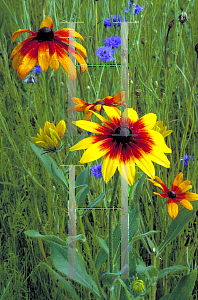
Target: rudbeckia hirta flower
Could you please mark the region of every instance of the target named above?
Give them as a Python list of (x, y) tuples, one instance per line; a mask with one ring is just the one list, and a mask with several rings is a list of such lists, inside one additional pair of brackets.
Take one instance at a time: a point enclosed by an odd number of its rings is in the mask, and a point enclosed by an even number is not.
[(47, 121), (46, 123), (45, 121), (44, 132), (40, 127), (40, 134), (37, 134), (37, 139), (36, 137), (32, 137), (32, 140), (41, 147), (48, 152), (53, 152), (59, 148), (61, 144), (61, 139), (64, 134), (66, 129), (66, 125), (64, 120), (61, 120), (56, 127), (54, 124)]
[(96, 135), (86, 138), (70, 148), (70, 151), (86, 149), (79, 163), (87, 163), (98, 159), (104, 155), (102, 166), (102, 174), (105, 182), (108, 182), (114, 174), (117, 168), (123, 178), (131, 185), (133, 184), (135, 173), (135, 163), (144, 172), (154, 179), (155, 171), (152, 161), (168, 168), (170, 167), (170, 163), (164, 153), (172, 153), (171, 149), (166, 146), (163, 136), (158, 132), (151, 130), (155, 125), (157, 116), (151, 112), (138, 120), (137, 112), (131, 108), (126, 108), (121, 116), (121, 112), (112, 107), (104, 106), (104, 109), (110, 120), (110, 122), (102, 116), (94, 112), (95, 115), (103, 122), (104, 126), (96, 123), (83, 120), (74, 122), (74, 120), (72, 123), (83, 129), (96, 134)]
[(81, 67), (82, 73), (86, 72), (87, 68), (86, 63), (84, 59), (87, 55), (85, 48), (80, 44), (74, 41), (67, 39), (71, 37), (80, 38), (84, 42), (83, 37), (78, 33), (72, 29), (68, 28), (64, 28), (58, 31), (53, 31), (53, 23), (50, 17), (47, 17), (41, 24), (40, 28), (37, 33), (30, 30), (24, 29), (20, 29), (11, 35), (13, 43), (19, 35), (24, 32), (30, 33), (30, 35), (27, 39), (16, 46), (13, 51), (10, 58), (13, 59), (13, 68), (17, 71), (19, 79), (24, 79), (27, 74), (38, 64), (44, 72), (47, 72), (49, 65), (52, 69), (59, 70), (59, 62), (72, 80), (75, 80), (77, 75), (76, 73), (76, 69), (74, 65), (69, 57), (69, 53), (76, 58)]
[(155, 195), (157, 195), (162, 198), (169, 198), (167, 203), (168, 211), (170, 217), (175, 219), (177, 217), (178, 213), (178, 203), (179, 203), (186, 208), (190, 210), (194, 210), (192, 204), (188, 201), (194, 201), (198, 200), (198, 194), (190, 192), (185, 192), (193, 187), (189, 184), (192, 183), (188, 180), (182, 182), (183, 177), (183, 173), (181, 171), (175, 178), (172, 184), (171, 189), (172, 190), (169, 190), (159, 177), (155, 176), (155, 178), (159, 183), (156, 182), (150, 179), (146, 179), (148, 180), (163, 191), (166, 194), (161, 194), (154, 192)]
[(67, 109), (70, 110), (77, 110), (75, 111), (79, 112), (83, 111), (86, 114), (85, 119), (85, 120), (89, 121), (92, 114), (94, 110), (98, 111), (99, 112), (105, 106), (110, 106), (115, 107), (120, 105), (123, 104), (126, 106), (125, 99), (125, 91), (124, 91), (117, 93), (114, 97), (108, 96), (101, 100), (101, 99), (96, 100), (96, 102), (91, 104), (88, 103), (78, 98), (73, 97), (72, 100), (76, 105), (75, 107), (69, 108)]

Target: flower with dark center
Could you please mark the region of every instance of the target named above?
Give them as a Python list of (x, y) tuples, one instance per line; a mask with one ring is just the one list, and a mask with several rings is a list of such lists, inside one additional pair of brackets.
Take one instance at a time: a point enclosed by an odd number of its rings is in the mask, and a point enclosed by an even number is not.
[(53, 31), (53, 23), (50, 17), (47, 17), (41, 24), (40, 28), (37, 33), (30, 30), (24, 29), (20, 29), (11, 35), (13, 43), (21, 33), (26, 32), (30, 33), (30, 35), (27, 39), (16, 46), (12, 52), (11, 56), (13, 68), (17, 71), (19, 79), (24, 79), (27, 74), (38, 64), (44, 72), (47, 72), (49, 65), (52, 69), (59, 70), (59, 62), (62, 66), (72, 80), (76, 80), (77, 75), (75, 66), (69, 57), (70, 54), (77, 60), (81, 67), (82, 73), (86, 72), (87, 68), (86, 63), (84, 59), (88, 56), (87, 55), (85, 48), (80, 44), (74, 41), (69, 40), (69, 38), (80, 38), (84, 42), (83, 37), (78, 33), (72, 29), (68, 28), (64, 28), (58, 31)]
[(170, 198), (167, 202), (168, 214), (169, 212), (170, 217), (175, 219), (177, 217), (178, 213), (178, 203), (179, 203), (186, 208), (190, 210), (194, 210), (192, 204), (188, 201), (194, 201), (198, 200), (198, 194), (190, 192), (185, 192), (192, 188), (192, 185), (189, 184), (192, 183), (188, 180), (182, 182), (183, 177), (183, 173), (179, 173), (175, 178), (173, 182), (170, 191), (167, 187), (159, 177), (155, 176), (155, 178), (158, 182), (158, 183), (153, 180), (149, 179), (146, 179), (153, 183), (156, 187), (160, 188), (165, 194), (161, 194), (154, 192), (155, 195), (157, 195), (162, 198)]
[(126, 106), (125, 99), (125, 92), (123, 91), (118, 93), (116, 95), (112, 97), (110, 96), (108, 96), (101, 100), (101, 99), (95, 100), (97, 101), (91, 104), (90, 104), (78, 98), (73, 97), (72, 100), (76, 105), (75, 107), (69, 108), (68, 107), (68, 111), (72, 110), (74, 111), (75, 110), (79, 112), (84, 111), (85, 115), (86, 113), (85, 120), (89, 121), (92, 114), (94, 110), (100, 112), (104, 105), (105, 106), (111, 106), (116, 108), (116, 106), (120, 106), (122, 104)]
[(80, 161), (83, 164), (96, 160), (103, 156), (104, 156), (102, 167), (102, 174), (105, 182), (108, 182), (114, 174), (117, 168), (123, 178), (131, 185), (133, 184), (135, 176), (135, 165), (136, 165), (153, 179), (155, 175), (155, 170), (152, 161), (168, 168), (170, 167), (170, 163), (164, 153), (172, 153), (171, 149), (166, 146), (163, 136), (159, 133), (152, 130), (156, 122), (157, 115), (150, 113), (139, 119), (136, 111), (131, 108), (126, 108), (121, 117), (121, 112), (115, 108), (104, 105), (103, 108), (111, 121), (96, 113), (92, 112), (103, 122), (104, 126), (97, 123), (86, 121), (84, 120), (73, 122), (72, 123), (85, 130), (86, 130), (96, 134), (84, 139), (69, 149), (70, 151), (86, 149)]

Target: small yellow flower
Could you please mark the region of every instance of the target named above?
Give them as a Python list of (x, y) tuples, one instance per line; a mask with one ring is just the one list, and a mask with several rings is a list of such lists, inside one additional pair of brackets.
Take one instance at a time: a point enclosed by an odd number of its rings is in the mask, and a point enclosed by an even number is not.
[(47, 121), (46, 123), (45, 121), (44, 131), (40, 128), (39, 132), (41, 133), (39, 134), (37, 134), (37, 139), (36, 137), (32, 137), (32, 139), (35, 143), (39, 145), (44, 149), (48, 151), (52, 151), (53, 152), (59, 148), (61, 144), (61, 139), (64, 134), (66, 129), (66, 125), (64, 120), (61, 120), (56, 127), (54, 124)]
[(172, 130), (166, 130), (167, 128), (167, 126), (164, 126), (163, 128), (163, 121), (157, 121), (153, 129), (154, 130), (162, 134), (164, 138), (169, 135), (174, 131)]

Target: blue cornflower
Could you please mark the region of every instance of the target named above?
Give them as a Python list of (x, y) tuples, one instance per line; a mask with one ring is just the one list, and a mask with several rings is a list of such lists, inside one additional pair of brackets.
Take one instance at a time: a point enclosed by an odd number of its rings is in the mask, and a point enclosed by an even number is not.
[(35, 74), (40, 74), (41, 73), (41, 69), (40, 65), (36, 65), (35, 68), (34, 68), (29, 72), (32, 73), (33, 73), (34, 70)]
[(103, 177), (102, 174), (102, 170), (101, 172), (102, 167), (102, 163), (101, 163), (97, 165), (93, 165), (92, 169), (91, 167), (90, 169), (93, 176), (97, 178), (102, 178)]
[(121, 43), (121, 39), (120, 36), (111, 36), (111, 37), (104, 39), (104, 41), (105, 45), (112, 48), (113, 50), (113, 54), (116, 54), (116, 52), (114, 48), (117, 48), (118, 49)]
[[(128, 4), (129, 8), (129, 12), (131, 12), (131, 4), (130, 0)], [(127, 15), (128, 13), (128, 7), (126, 7), (125, 12)]]
[(112, 55), (112, 49), (109, 47), (102, 46), (98, 48), (96, 52), (97, 56), (100, 58), (98, 59), (104, 61), (102, 62), (108, 61), (110, 62), (114, 60), (114, 59)]
[[(193, 162), (194, 157), (193, 155), (191, 160), (191, 154), (189, 157), (186, 153), (184, 156), (184, 166), (187, 166), (188, 164), (188, 162), (192, 160)], [(181, 157), (181, 165), (183, 162), (183, 157)]]
[(144, 11), (143, 10), (145, 6), (144, 4), (142, 7), (138, 5), (140, 4), (136, 4), (133, 14), (135, 15), (140, 13), (140, 11)]
[[(122, 21), (121, 15), (118, 14), (118, 16), (116, 19), (116, 15), (113, 15), (113, 24), (116, 29), (116, 23), (118, 28), (119, 27)], [(117, 19), (117, 23), (116, 21)]]
[(105, 27), (112, 27), (110, 18), (106, 18), (104, 24)]
[(91, 136), (92, 132), (87, 131), (88, 135)]
[(36, 76), (32, 75), (30, 75), (26, 76), (26, 78), (24, 80), (24, 82), (28, 84), (32, 83), (36, 83), (37, 81), (37, 80)]

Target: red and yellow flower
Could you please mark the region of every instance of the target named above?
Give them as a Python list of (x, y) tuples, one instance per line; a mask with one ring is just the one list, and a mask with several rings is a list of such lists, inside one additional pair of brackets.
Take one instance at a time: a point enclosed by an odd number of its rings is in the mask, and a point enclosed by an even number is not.
[(106, 106), (111, 106), (116, 108), (116, 106), (121, 106), (119, 105), (124, 104), (126, 107), (125, 98), (125, 92), (123, 91), (116, 94), (114, 97), (108, 96), (101, 100), (101, 99), (95, 100), (97, 101), (91, 104), (90, 104), (80, 99), (75, 97), (71, 98), (72, 100), (76, 105), (75, 107), (69, 108), (68, 107), (68, 111), (72, 110), (72, 111), (76, 110), (78, 112), (84, 112), (86, 115), (84, 120), (85, 120), (89, 121), (92, 114), (94, 110), (100, 112), (103, 107)]
[(91, 162), (104, 156), (102, 167), (102, 174), (105, 182), (108, 182), (114, 174), (117, 168), (124, 179), (131, 185), (133, 184), (135, 175), (135, 165), (136, 165), (153, 179), (155, 175), (155, 170), (152, 161), (157, 163), (167, 168), (170, 168), (170, 163), (164, 153), (172, 153), (171, 149), (166, 146), (163, 136), (159, 133), (152, 130), (156, 122), (157, 116), (151, 112), (138, 120), (138, 115), (136, 111), (131, 108), (126, 108), (121, 118), (121, 112), (112, 107), (104, 106), (104, 109), (110, 120), (110, 122), (102, 116), (94, 112), (93, 113), (103, 122), (104, 126), (96, 123), (84, 120), (73, 122), (72, 123), (85, 130), (96, 134), (96, 135), (86, 138), (70, 148), (70, 151), (83, 149), (87, 149), (84, 153), (80, 161), (81, 164)]
[(57, 31), (53, 31), (53, 23), (49, 15), (41, 24), (40, 28), (37, 33), (30, 30), (24, 29), (20, 29), (11, 35), (13, 43), (19, 35), (24, 32), (30, 33), (30, 35), (27, 39), (16, 46), (12, 52), (11, 56), (13, 68), (17, 71), (19, 79), (24, 79), (27, 74), (38, 64), (45, 73), (50, 65), (51, 69), (59, 70), (59, 62), (72, 80), (75, 80), (77, 75), (75, 66), (69, 57), (69, 53), (77, 60), (81, 67), (82, 73), (86, 72), (87, 68), (86, 63), (84, 59), (87, 55), (85, 48), (80, 44), (74, 41), (69, 40), (67, 39), (72, 37), (76, 38), (80, 38), (84, 42), (83, 37), (78, 33), (72, 29), (68, 28), (64, 28)]
[(44, 131), (40, 128), (39, 132), (40, 134), (37, 133), (37, 139), (36, 137), (32, 137), (32, 140), (37, 144), (43, 148), (45, 150), (50, 152), (51, 151), (53, 152), (59, 148), (61, 144), (61, 138), (62, 138), (64, 134), (66, 129), (66, 125), (64, 120), (62, 120), (55, 126), (54, 124), (47, 121), (45, 122)]
[(155, 178), (159, 183), (156, 182), (150, 179), (146, 179), (153, 183), (156, 187), (160, 188), (165, 194), (161, 194), (154, 192), (155, 195), (157, 195), (162, 198), (169, 198), (167, 204), (168, 212), (171, 218), (176, 218), (178, 214), (178, 203), (179, 203), (186, 208), (190, 210), (194, 210), (192, 204), (188, 201), (194, 201), (198, 200), (198, 194), (190, 192), (185, 192), (193, 187), (189, 184), (192, 183), (188, 180), (182, 182), (183, 177), (183, 173), (181, 171), (175, 178), (173, 182), (170, 191), (167, 187), (159, 177), (155, 176)]

